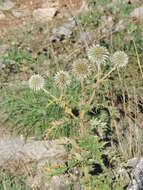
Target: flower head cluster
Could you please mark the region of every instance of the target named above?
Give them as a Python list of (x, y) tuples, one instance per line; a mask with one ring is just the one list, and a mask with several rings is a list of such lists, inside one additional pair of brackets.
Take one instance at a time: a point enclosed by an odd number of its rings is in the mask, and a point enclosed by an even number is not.
[(55, 82), (55, 83), (59, 89), (63, 90), (65, 87), (69, 86), (69, 85), (71, 81), (71, 79), (68, 72), (62, 70), (58, 72), (57, 72), (54, 78)]
[(128, 63), (128, 58), (127, 54), (123, 51), (118, 51), (116, 52), (115, 52), (111, 58), (111, 62), (116, 66), (117, 66), (117, 68), (123, 67), (127, 65)]
[(44, 85), (44, 78), (42, 77), (38, 74), (34, 74), (34, 76), (33, 74), (29, 80), (29, 86), (32, 90), (37, 91), (38, 91), (42, 89), (43, 89)]
[(72, 68), (73, 73), (76, 77), (77, 79), (81, 80), (86, 78), (90, 75), (91, 71), (91, 68), (87, 60), (85, 59), (79, 59), (73, 63), (73, 70)]
[(94, 61), (97, 65), (104, 64), (105, 64), (109, 56), (109, 52), (108, 51), (105, 47), (98, 45), (93, 45), (92, 47), (88, 49), (88, 54), (89, 60), (93, 62), (94, 64)]

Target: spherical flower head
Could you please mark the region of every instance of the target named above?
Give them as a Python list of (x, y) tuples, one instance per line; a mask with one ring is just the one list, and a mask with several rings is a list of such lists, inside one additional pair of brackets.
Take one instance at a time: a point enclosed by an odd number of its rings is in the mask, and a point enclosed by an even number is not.
[(88, 54), (89, 60), (93, 62), (94, 64), (94, 61), (97, 65), (101, 64), (105, 64), (109, 56), (109, 52), (108, 51), (105, 47), (98, 45), (93, 45), (92, 47), (88, 49)]
[(29, 86), (32, 90), (37, 91), (41, 91), (39, 90), (43, 89), (44, 85), (44, 78), (39, 75), (40, 74), (35, 74), (34, 76), (33, 74), (29, 80)]
[(62, 90), (68, 86), (69, 86), (69, 85), (71, 81), (71, 79), (68, 72), (62, 70), (58, 72), (57, 72), (54, 78), (56, 84), (58, 88)]
[(73, 63), (73, 70), (72, 68), (73, 73), (76, 77), (77, 79), (82, 80), (86, 78), (90, 75), (91, 71), (91, 68), (87, 60), (85, 59), (79, 59)]
[(117, 66), (117, 68), (123, 67), (127, 65), (128, 63), (128, 58), (127, 54), (123, 51), (118, 51), (116, 52), (115, 52), (111, 58), (111, 62), (116, 66)]

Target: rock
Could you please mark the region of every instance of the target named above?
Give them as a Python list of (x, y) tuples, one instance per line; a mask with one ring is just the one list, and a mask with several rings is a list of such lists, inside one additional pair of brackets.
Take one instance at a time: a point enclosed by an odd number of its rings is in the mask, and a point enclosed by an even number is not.
[(135, 168), (135, 166), (136, 166), (138, 162), (138, 158), (134, 157), (136, 158), (131, 158), (133, 159), (128, 160), (127, 165), (127, 167), (131, 168)]
[(15, 9), (14, 9), (11, 11), (13, 15), (14, 16), (18, 18), (22, 17), (31, 16), (31, 10), (27, 7), (25, 5), (21, 5), (19, 8)]
[[(57, 177), (53, 178), (55, 182), (51, 181), (45, 183), (47, 184), (43, 184), (43, 180), (44, 176), (44, 168), (45, 164), (52, 165), (63, 163), (66, 158), (67, 160), (67, 154), (65, 150), (63, 145), (60, 145), (60, 141), (37, 141), (33, 139), (29, 140), (28, 139), (26, 143), (22, 137), (20, 138), (5, 138), (0, 140), (0, 166), (10, 171), (14, 174), (18, 173), (23, 174), (24, 172), (25, 179), (25, 183), (31, 187), (37, 187), (41, 188), (41, 183), (44, 187), (48, 186), (55, 190), (58, 189), (60, 190), (61, 188), (65, 183), (66, 182), (62, 180), (67, 178), (62, 177), (60, 182), (60, 176), (56, 182), (55, 179), (57, 180)], [(33, 173), (34, 171), (34, 175), (28, 175), (28, 172)], [(25, 170), (26, 167), (28, 171), (26, 171)], [(49, 190), (51, 188), (46, 188)], [(56, 184), (54, 183), (57, 182)]]
[(54, 27), (53, 32), (53, 33), (57, 35), (57, 38), (58, 36), (60, 40), (61, 36), (68, 37), (70, 37), (72, 33), (72, 29), (71, 31), (70, 29), (63, 26), (59, 27), (61, 28), (55, 29)]
[(126, 190), (143, 190), (143, 157), (141, 158), (136, 157), (131, 159), (130, 159), (126, 162), (128, 163), (123, 163), (114, 171), (116, 178), (122, 177), (122, 179), (124, 179), (126, 183), (125, 187), (123, 188)]
[(71, 179), (68, 179), (70, 178), (66, 175), (61, 175), (63, 176), (53, 176), (50, 181), (50, 183), (47, 183), (45, 186), (44, 190), (66, 190), (68, 187), (70, 183)]
[(128, 190), (143, 190), (143, 157), (141, 158), (134, 158), (128, 161), (127, 165), (132, 166), (133, 168), (132, 172), (130, 174), (131, 179), (130, 184)]
[(61, 154), (62, 153), (66, 154), (65, 153), (63, 146), (55, 145), (57, 144), (53, 142), (41, 141), (30, 141), (26, 143), (23, 148), (24, 153), (28, 159), (33, 160), (39, 161), (42, 160), (51, 160), (53, 157), (54, 159), (52, 162), (56, 159), (58, 159), (58, 158)]
[(51, 21), (55, 15), (57, 10), (56, 8), (39, 8), (35, 10), (34, 9), (33, 14), (34, 18), (38, 21), (42, 21), (43, 22), (47, 21)]
[(1, 139), (0, 142), (0, 165), (1, 165), (8, 160), (9, 161), (14, 160), (21, 159), (24, 161), (22, 162), (36, 161), (38, 162), (42, 160), (51, 160), (51, 162), (53, 157), (53, 161), (59, 159), (58, 162), (59, 162), (61, 156), (65, 155), (66, 153), (63, 146), (57, 144), (55, 140), (55, 143), (54, 141), (48, 142), (50, 141), (42, 141), (28, 140), (25, 144), (24, 139), (16, 138), (11, 138), (7, 139)]
[(56, 41), (61, 41), (66, 38), (70, 38), (73, 32), (73, 29), (76, 25), (75, 21), (71, 18), (69, 18), (68, 21), (67, 21), (60, 26), (56, 28), (53, 28), (52, 33), (51, 41), (55, 42)]
[(23, 15), (22, 14), (21, 12), (16, 10), (12, 10), (13, 17), (14, 16), (18, 18), (19, 18)]
[(21, 155), (20, 151), (23, 150), (24, 142), (24, 140), (19, 139), (15, 138), (17, 139), (8, 139), (0, 140), (0, 166), (3, 166), (4, 164), (5, 163), (13, 160), (22, 159), (23, 156)]
[(4, 13), (0, 11), (0, 20), (7, 18), (6, 17)]
[(12, 1), (8, 0), (6, 0), (6, 1), (0, 4), (0, 10), (7, 11), (13, 8), (14, 7), (14, 3)]
[(12, 11), (13, 16), (17, 17), (18, 18), (28, 16), (30, 15), (30, 11), (27, 9), (17, 9), (19, 10), (15, 9), (13, 10)]
[(134, 18), (143, 20), (143, 7), (138, 7), (140, 8), (133, 9), (135, 10), (131, 12), (131, 17)]

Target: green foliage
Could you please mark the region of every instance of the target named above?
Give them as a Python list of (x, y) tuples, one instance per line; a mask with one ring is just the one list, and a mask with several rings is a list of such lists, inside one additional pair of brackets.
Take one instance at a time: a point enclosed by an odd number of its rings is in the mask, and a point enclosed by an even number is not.
[(97, 189), (98, 190), (110, 190), (108, 189), (113, 190), (123, 190), (123, 189), (125, 185), (125, 180), (121, 178), (120, 178), (116, 181), (113, 182), (112, 178), (113, 178), (114, 175), (113, 175), (111, 171), (108, 171), (108, 174), (104, 176), (94, 177), (91, 185), (91, 190), (93, 189), (94, 190), (95, 186)]
[(26, 185), (24, 182), (24, 178), (23, 180), (22, 176), (17, 177), (16, 175), (16, 177), (9, 174), (3, 171), (5, 170), (1, 169), (0, 170), (0, 190), (5, 190), (3, 189), (8, 190), (32, 190), (27, 186)]
[[(107, 169), (104, 165), (102, 161), (102, 156), (104, 149), (104, 143), (100, 142), (97, 136), (94, 136), (90, 134), (86, 134), (88, 135), (83, 139), (79, 139), (75, 140), (71, 139), (66, 139), (62, 141), (63, 145), (64, 143), (67, 148), (68, 146), (67, 152), (68, 150), (69, 159), (64, 163), (54, 166), (50, 165), (46, 165), (45, 168), (45, 180), (49, 180), (55, 175), (59, 176), (63, 174), (67, 174), (77, 182), (83, 187), (85, 188), (87, 187), (91, 189), (89, 190), (95, 190), (96, 188), (99, 190), (110, 190), (108, 189), (115, 190), (122, 190), (125, 184), (125, 180), (120, 177), (113, 180), (114, 177), (115, 179), (115, 174), (113, 173), (111, 169)], [(102, 169), (102, 174), (97, 175), (97, 174), (93, 175), (89, 172), (94, 170), (94, 164), (99, 164)], [(89, 173), (87, 176), (84, 176), (85, 168)], [(74, 184), (70, 184), (69, 189), (74, 189)]]
[(6, 69), (9, 69), (10, 74), (12, 71), (12, 73), (19, 72), (23, 69), (24, 71), (24, 67), (30, 70), (31, 69), (33, 69), (37, 62), (33, 57), (32, 54), (26, 51), (13, 47), (14, 48), (10, 48), (6, 51), (4, 55), (2, 55), (3, 64), (4, 64)]
[[(77, 56), (87, 58), (87, 54), (80, 43), (76, 42), (78, 47), (81, 51), (73, 56), (70, 61), (64, 60), (64, 54), (67, 54), (67, 50), (71, 42), (67, 41), (64, 47), (61, 41), (58, 45), (47, 45), (46, 38), (47, 34), (39, 41), (34, 39), (31, 44), (31, 35), (35, 36), (34, 31), (41, 37), (40, 28), (45, 26), (36, 26), (31, 33), (22, 33), (24, 40), (21, 49), (15, 48), (9, 48), (3, 57), (4, 65), (9, 69), (11, 74), (16, 73), (22, 70), (25, 65), (30, 74), (36, 70), (36, 64), (39, 64), (40, 56), (36, 54), (38, 59), (34, 58), (33, 54), (23, 48), (29, 46), (31, 51), (38, 53), (39, 49), (42, 49), (41, 44), (45, 46), (48, 49), (47, 56), (40, 50), (43, 57), (47, 59), (49, 65), (45, 69), (45, 65), (41, 68), (42, 63), (40, 63), (40, 71), (45, 80), (47, 90), (59, 100), (57, 101), (53, 100), (50, 95), (40, 92), (34, 93), (25, 86), (21, 89), (7, 89), (1, 90), (0, 108), (5, 111), (6, 117), (3, 122), (9, 122), (17, 132), (23, 134), (27, 137), (33, 135), (40, 139), (46, 137), (46, 139), (54, 139), (63, 137), (67, 137), (63, 143), (68, 153), (69, 157), (66, 163), (63, 163), (55, 167), (50, 165), (45, 166), (46, 176), (48, 180), (55, 175), (67, 174), (72, 177), (76, 178), (77, 181), (85, 187), (95, 190), (122, 190), (124, 186), (124, 180), (121, 178), (114, 180), (114, 168), (105, 168), (102, 157), (103, 153), (109, 154), (109, 161), (114, 163), (115, 168), (121, 161), (121, 156), (119, 150), (105, 150), (106, 143), (103, 139), (111, 126), (114, 119), (119, 120), (121, 116), (120, 111), (124, 110), (117, 101), (118, 97), (122, 97), (125, 92), (129, 93), (126, 95), (141, 96), (142, 79), (138, 67), (135, 49), (133, 41), (135, 41), (140, 59), (143, 58), (142, 47), (143, 45), (142, 30), (135, 22), (131, 22), (129, 16), (134, 6), (126, 3), (122, 0), (118, 1), (116, 6), (109, 0), (103, 0), (99, 1), (93, 0), (89, 0), (89, 13), (80, 14), (79, 19), (81, 26), (80, 30), (93, 31), (93, 40), (107, 47), (111, 54), (118, 50), (125, 51), (130, 58), (126, 70), (114, 71), (104, 80), (98, 85), (92, 102), (88, 106), (88, 102), (93, 92), (92, 86), (97, 80), (97, 68), (84, 84), (84, 91), (80, 82), (72, 78), (71, 84), (63, 93), (61, 98), (61, 92), (55, 85), (53, 77), (59, 68), (71, 71), (72, 60)], [(101, 16), (113, 16), (114, 26), (122, 19), (124, 20), (124, 26), (122, 30), (118, 32), (113, 32), (111, 37), (108, 33), (104, 37), (98, 30), (101, 26)], [(16, 186), (15, 179), (8, 175), (1, 179), (0, 190), (3, 189), (3, 179), (8, 190), (16, 190), (14, 189), (24, 190), (23, 186)], [(108, 60), (106, 65), (101, 66), (102, 72), (100, 78), (104, 77), (110, 70), (111, 62)], [(94, 169), (94, 164), (99, 164), (103, 171), (97, 175), (91, 175), (89, 171)], [(77, 112), (77, 116), (74, 117), (66, 112), (67, 105), (71, 112), (74, 108)], [(80, 127), (82, 123), (86, 129), (85, 138), (81, 138), (81, 134)], [(58, 48), (62, 53), (62, 59), (55, 64)], [(96, 107), (96, 112), (93, 117), (87, 114), (94, 107)], [(48, 67), (49, 76), (45, 76), (41, 70), (45, 72)], [(79, 171), (79, 176), (73, 173), (74, 167)], [(118, 141), (117, 133), (112, 133), (112, 136)], [(81, 110), (85, 113), (83, 119), (80, 115)], [(92, 132), (97, 129), (98, 136)], [(73, 184), (70, 185), (69, 190), (73, 189)], [(73, 48), (74, 44), (71, 48), (71, 52), (74, 52)], [(133, 88), (137, 90), (133, 94)], [(127, 147), (123, 151), (128, 152)], [(128, 103), (123, 106), (128, 107)], [(134, 135), (135, 141), (137, 136)], [(46, 42), (42, 44), (41, 41)]]
[(62, 115), (61, 109), (55, 104), (53, 106), (53, 103), (47, 95), (43, 95), (43, 93), (39, 93), (35, 94), (31, 91), (30, 90), (25, 88), (25, 89), (20, 91), (19, 94), (15, 95), (16, 94), (10, 91), (5, 94), (7, 98), (6, 99), (6, 100), (0, 105), (5, 107), (6, 111), (8, 111), (8, 115), (6, 119), (7, 120), (8, 120), (17, 128), (17, 132), (22, 133), (24, 132), (25, 135), (35, 134), (37, 136), (42, 136), (44, 132), (49, 126), (51, 121), (56, 120)]

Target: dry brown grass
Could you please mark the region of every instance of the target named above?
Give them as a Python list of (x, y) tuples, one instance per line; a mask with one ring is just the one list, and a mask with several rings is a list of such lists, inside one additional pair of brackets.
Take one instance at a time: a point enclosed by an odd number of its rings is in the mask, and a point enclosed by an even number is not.
[(74, 9), (80, 9), (81, 5), (82, 7), (83, 1), (84, 0), (58, 0), (60, 1), (60, 5), (64, 6), (67, 5)]

